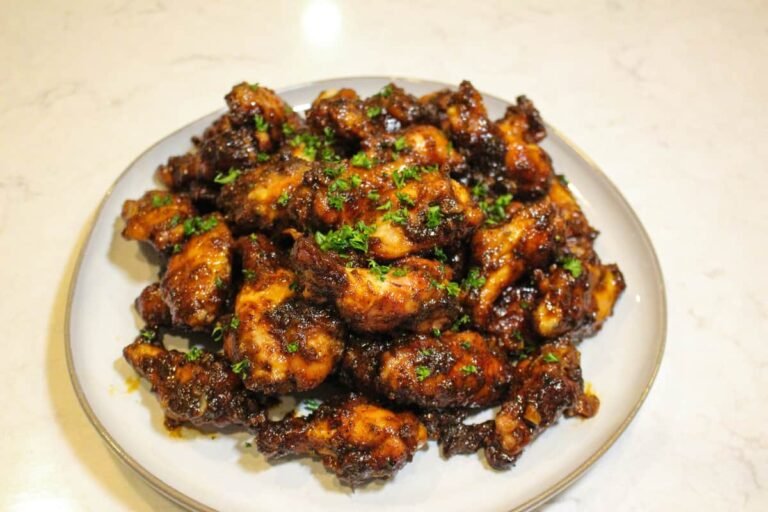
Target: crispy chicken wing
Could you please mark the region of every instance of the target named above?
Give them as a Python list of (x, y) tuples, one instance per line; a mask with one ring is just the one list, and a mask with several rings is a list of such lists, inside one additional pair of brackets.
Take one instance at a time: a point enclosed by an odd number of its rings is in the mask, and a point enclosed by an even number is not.
[(233, 238), (221, 214), (215, 213), (205, 216), (188, 219), (182, 226), (189, 238), (180, 249), (180, 251), (169, 258), (166, 271), (161, 281), (161, 290), (164, 301), (169, 307), (173, 325), (179, 327), (197, 331), (208, 330), (223, 312), (226, 300), (230, 294)]
[(161, 346), (147, 343), (140, 338), (123, 349), (123, 356), (133, 368), (150, 383), (166, 413), (166, 424), (169, 428), (184, 423), (200, 426), (211, 425), (221, 427), (231, 425), (255, 426), (265, 420), (265, 408), (262, 401), (245, 390), (240, 379), (230, 368), (230, 364), (220, 356), (200, 351), (191, 351), (187, 354), (174, 350), (169, 351)]
[(470, 297), (473, 319), (478, 325), (485, 325), (491, 308), (505, 288), (513, 284), (527, 272), (547, 265), (551, 262), (564, 239), (564, 229), (554, 206), (546, 198), (536, 202), (524, 204), (517, 203), (509, 220), (497, 226), (488, 226), (476, 232), (471, 243), (473, 259), (479, 266), (484, 282)]
[(330, 302), (335, 305), (340, 316), (354, 329), (361, 332), (388, 332), (397, 328), (409, 328), (419, 332), (426, 332), (449, 325), (458, 312), (458, 305), (449, 288), (450, 272), (435, 261), (414, 257), (405, 258), (388, 265), (377, 264), (372, 258), (365, 267), (356, 264), (354, 260), (344, 259), (334, 252), (323, 251), (314, 239), (305, 236), (299, 239), (294, 246), (291, 259), (304, 287), (305, 297), (314, 302), (321, 303)]
[(341, 483), (355, 487), (374, 479), (390, 479), (407, 463), (411, 461), (416, 450), (426, 444), (427, 431), (412, 412), (394, 412), (381, 407), (359, 395), (353, 394), (334, 403), (323, 404), (308, 417), (289, 417), (277, 422), (268, 422), (258, 427), (256, 439), (259, 450), (271, 460), (295, 454), (319, 456), (328, 470), (336, 474)]
[(512, 387), (494, 422), (494, 430), (486, 447), (486, 458), (493, 468), (502, 469), (514, 463), (524, 449), (529, 444), (544, 430), (556, 422), (561, 414), (590, 417), (596, 414), (599, 404), (597, 397), (584, 393), (579, 351), (566, 339), (541, 346), (537, 354), (520, 362), (516, 367)]
[(170, 309), (163, 299), (160, 283), (153, 283), (145, 288), (135, 302), (136, 309), (141, 317), (147, 325), (155, 327), (160, 326), (167, 327), (172, 325)]
[(121, 234), (125, 239), (142, 241), (151, 243), (158, 251), (166, 253), (173, 251), (175, 246), (183, 241), (185, 233), (183, 225), (185, 221), (195, 215), (195, 210), (189, 198), (182, 194), (174, 194), (164, 191), (155, 190), (146, 192), (139, 200), (127, 200), (122, 207), (122, 216), (126, 224)]
[(396, 403), (433, 408), (454, 407), (478, 407), (491, 405), (497, 401), (508, 383), (509, 371), (506, 359), (494, 345), (477, 333), (469, 331), (459, 332), (446, 331), (438, 336), (416, 335), (405, 336), (390, 344), (379, 340), (359, 340), (351, 342), (345, 353), (342, 365), (345, 380), (354, 386), (377, 393)]
[(344, 346), (344, 330), (340, 321), (326, 309), (303, 301), (297, 297), (294, 286), (295, 274), (284, 266), (282, 258), (273, 244), (262, 235), (240, 238), (237, 245), (243, 260), (244, 283), (235, 301), (234, 312), (224, 343), (224, 352), (233, 363), (241, 365), (245, 386), (249, 389), (269, 394), (303, 391), (317, 387), (331, 373), (341, 356)]
[(467, 182), (482, 183), (495, 191), (511, 193), (523, 198), (539, 197), (547, 192), (553, 173), (550, 158), (537, 143), (546, 135), (545, 127), (532, 102), (523, 96), (518, 97), (516, 105), (509, 107), (504, 117), (496, 123), (490, 122), (481, 94), (467, 81), (463, 81), (456, 92), (442, 91), (425, 96), (421, 99), (430, 120), (450, 134), (457, 147), (465, 153), (470, 164), (470, 172), (464, 177)]

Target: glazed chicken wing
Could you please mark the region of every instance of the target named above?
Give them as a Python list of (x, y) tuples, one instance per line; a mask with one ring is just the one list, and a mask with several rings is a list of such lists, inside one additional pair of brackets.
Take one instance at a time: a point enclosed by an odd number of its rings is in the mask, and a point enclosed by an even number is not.
[(231, 370), (228, 362), (218, 355), (199, 351), (191, 351), (186, 354), (175, 350), (168, 350), (158, 345), (147, 343), (141, 338), (124, 348), (123, 355), (130, 365), (143, 377), (149, 381), (166, 414), (166, 425), (171, 428), (183, 423), (199, 426), (213, 425), (220, 427), (231, 425), (254, 426), (265, 420), (265, 406), (259, 399), (245, 390), (239, 377)]
[(230, 321), (224, 343), (224, 351), (228, 359), (239, 366), (245, 385), (249, 389), (267, 394), (286, 393), (311, 389), (322, 383), (331, 372), (340, 358), (344, 347), (344, 330), (340, 321), (325, 308), (307, 303), (296, 297), (294, 272), (286, 268), (274, 245), (263, 236), (255, 235), (238, 239), (238, 248), (242, 256), (244, 283), (235, 301), (234, 315)]
[(461, 332), (446, 331), (438, 336), (416, 335), (407, 336), (390, 344), (376, 340), (359, 340), (351, 342), (345, 354), (342, 365), (345, 380), (354, 386), (372, 391), (396, 403), (433, 408), (454, 407), (478, 407), (491, 405), (497, 401), (508, 383), (509, 369), (506, 359), (498, 349), (477, 333), (469, 331)]
[(359, 395), (353, 394), (334, 403), (323, 404), (308, 417), (289, 417), (277, 422), (266, 422), (258, 428), (256, 439), (259, 450), (270, 459), (276, 459), (290, 455), (311, 455), (319, 457), (327, 469), (337, 475), (341, 483), (355, 487), (374, 479), (390, 479), (407, 463), (411, 461), (415, 451), (426, 444), (427, 431), (412, 412), (394, 412), (381, 407)]
[(517, 205), (509, 220), (497, 226), (488, 226), (476, 232), (471, 243), (473, 259), (479, 266), (484, 282), (470, 297), (473, 319), (478, 324), (485, 325), (491, 308), (505, 288), (513, 284), (527, 272), (548, 265), (554, 257), (564, 238), (564, 230), (554, 206), (546, 198), (537, 202)]
[(379, 264), (372, 259), (360, 266), (330, 251), (323, 251), (315, 239), (303, 237), (294, 244), (291, 259), (304, 287), (305, 296), (312, 301), (320, 303), (330, 302), (334, 304), (340, 316), (354, 329), (360, 332), (387, 332), (399, 328), (409, 328), (419, 332), (428, 332), (436, 328), (444, 328), (452, 322), (458, 311), (458, 305), (449, 288), (450, 272), (435, 261), (413, 257), (405, 258), (388, 265)]
[(185, 221), (195, 215), (195, 210), (189, 198), (184, 195), (155, 190), (146, 192), (139, 200), (127, 200), (123, 205), (122, 214), (125, 224), (122, 234), (125, 239), (149, 242), (160, 252), (169, 253), (179, 244), (183, 242), (185, 234), (183, 225)]
[(496, 123), (490, 121), (481, 95), (469, 82), (463, 81), (456, 92), (444, 91), (425, 96), (421, 100), (432, 121), (450, 134), (457, 147), (467, 154), (471, 172), (464, 177), (471, 183), (482, 183), (495, 190), (514, 194), (519, 197), (528, 199), (539, 197), (547, 192), (553, 173), (550, 158), (537, 143), (546, 135), (545, 127), (532, 102), (523, 96), (519, 97), (516, 105), (509, 107), (504, 117)]
[(204, 217), (196, 217), (189, 219), (184, 223), (183, 228), (189, 238), (179, 251), (169, 258), (166, 271), (161, 281), (161, 290), (164, 301), (169, 307), (173, 325), (179, 327), (197, 331), (207, 331), (222, 313), (230, 291), (231, 279), (233, 238), (221, 214), (215, 213)]
[(561, 415), (590, 417), (596, 414), (599, 404), (597, 397), (584, 393), (579, 351), (566, 339), (541, 346), (537, 354), (520, 362), (515, 369), (512, 387), (494, 422), (494, 429), (485, 451), (487, 460), (493, 468), (502, 469), (514, 463), (526, 446), (532, 442), (542, 431), (555, 423)]

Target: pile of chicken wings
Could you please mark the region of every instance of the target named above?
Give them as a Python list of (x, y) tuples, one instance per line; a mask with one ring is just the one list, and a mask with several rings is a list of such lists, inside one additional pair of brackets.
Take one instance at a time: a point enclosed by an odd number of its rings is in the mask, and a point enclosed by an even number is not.
[[(226, 95), (228, 110), (193, 141), (192, 150), (158, 167), (157, 178), (165, 186), (123, 204), (124, 238), (152, 244), (164, 260), (158, 282), (145, 288), (135, 304), (146, 325), (135, 341), (123, 349), (124, 358), (148, 381), (165, 411), (167, 426), (239, 426), (253, 432), (257, 449), (269, 459), (300, 455), (315, 456), (347, 486), (393, 477), (429, 439), (436, 439), (445, 456), (482, 450), (493, 469), (509, 468), (538, 434), (564, 416), (590, 417), (597, 412), (598, 398), (585, 392), (576, 343), (599, 330), (626, 285), (616, 264), (602, 264), (592, 245), (598, 232), (590, 226), (563, 177), (554, 173), (550, 156), (538, 145), (547, 132), (535, 106), (523, 96), (497, 121), (489, 119), (481, 94), (466, 80), (455, 90), (442, 90), (417, 99), (393, 83), (364, 100), (352, 89), (325, 90), (301, 116), (268, 87), (241, 82)], [(335, 391), (321, 403), (313, 400), (310, 414), (292, 413), (276, 421), (267, 412), (280, 396), (315, 390), (322, 385)], [(164, 333), (204, 335), (216, 349), (167, 350), (161, 341)], [(480, 423), (464, 423), (468, 415), (497, 406), (496, 418)]]

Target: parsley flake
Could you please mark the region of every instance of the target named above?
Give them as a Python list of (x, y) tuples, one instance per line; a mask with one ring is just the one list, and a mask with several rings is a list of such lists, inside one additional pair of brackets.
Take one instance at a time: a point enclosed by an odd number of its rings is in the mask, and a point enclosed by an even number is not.
[(555, 363), (560, 361), (559, 357), (551, 352), (544, 355), (543, 358), (544, 361), (550, 363)]
[(375, 106), (371, 106), (366, 109), (366, 115), (370, 118), (372, 119), (378, 116), (382, 113), (382, 108), (381, 106), (373, 105)]
[(578, 278), (582, 275), (583, 271), (583, 267), (581, 262), (579, 259), (569, 256), (562, 259), (561, 264), (564, 269), (571, 273), (574, 278)]
[(461, 368), (462, 373), (465, 375), (475, 374), (478, 373), (478, 368), (475, 364), (471, 364), (465, 366)]
[(480, 269), (477, 267), (472, 267), (469, 271), (467, 276), (462, 283), (462, 287), (468, 290), (481, 287), (486, 283), (486, 278), (480, 274)]
[(214, 178), (214, 182), (220, 184), (228, 184), (233, 182), (241, 175), (241, 171), (235, 168), (231, 168), (226, 175), (222, 173), (218, 173)]
[(357, 152), (350, 160), (351, 165), (367, 169), (371, 168), (373, 164), (372, 160), (363, 152)]
[(352, 249), (367, 253), (369, 237), (375, 231), (375, 227), (367, 225), (361, 221), (354, 225), (344, 225), (337, 230), (331, 230), (326, 233), (318, 232), (315, 233), (315, 240), (322, 250), (340, 253), (345, 253)]
[(442, 214), (440, 206), (430, 206), (427, 211), (426, 216), (426, 224), (427, 228), (431, 229), (435, 229), (441, 224), (442, 220)]
[(233, 372), (243, 378), (247, 375), (247, 371), (251, 365), (247, 359), (244, 359), (240, 361), (231, 365), (231, 368)]
[(283, 207), (287, 205), (290, 199), (290, 195), (287, 191), (283, 191), (276, 201), (278, 205)]
[(425, 366), (417, 366), (415, 369), (416, 376), (419, 382), (423, 381), (432, 374), (432, 370), (429, 368)]
[(170, 195), (156, 194), (152, 196), (152, 207), (156, 208), (169, 205), (172, 203), (172, 198)]
[(254, 120), (257, 132), (265, 132), (268, 130), (269, 126), (268, 122), (266, 121), (262, 115), (257, 114), (254, 116)]
[(203, 354), (203, 352), (199, 347), (195, 346), (190, 349), (185, 355), (186, 360), (189, 361), (195, 361), (199, 359)]
[(291, 353), (296, 353), (299, 349), (299, 343), (295, 341), (286, 345), (286, 352)]

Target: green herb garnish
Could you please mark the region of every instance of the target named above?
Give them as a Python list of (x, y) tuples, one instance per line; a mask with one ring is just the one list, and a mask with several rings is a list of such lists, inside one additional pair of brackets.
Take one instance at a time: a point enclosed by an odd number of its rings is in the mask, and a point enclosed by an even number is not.
[(199, 347), (195, 346), (190, 349), (185, 355), (187, 361), (195, 361), (199, 359), (203, 354), (203, 352)]
[(214, 182), (220, 184), (228, 184), (233, 182), (241, 175), (241, 171), (235, 168), (231, 168), (226, 175), (222, 173), (218, 173), (214, 178)]
[(417, 366), (415, 369), (416, 376), (419, 382), (423, 381), (432, 374), (432, 370), (429, 368), (425, 366)]

